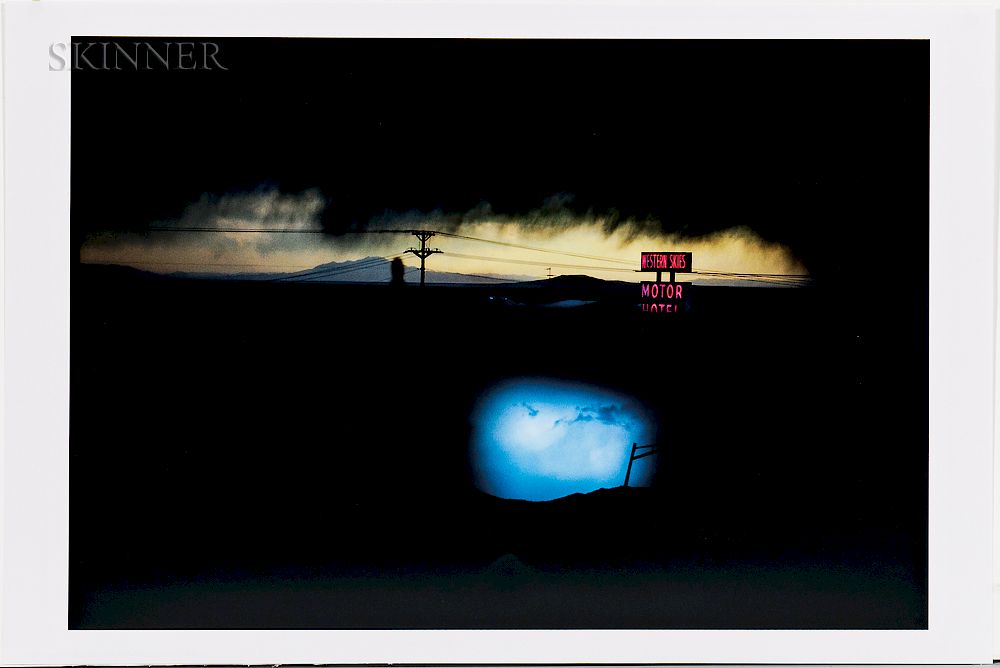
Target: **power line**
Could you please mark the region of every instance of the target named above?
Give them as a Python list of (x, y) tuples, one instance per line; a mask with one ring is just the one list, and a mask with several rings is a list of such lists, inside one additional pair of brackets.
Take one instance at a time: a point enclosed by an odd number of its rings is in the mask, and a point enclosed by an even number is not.
[(505, 282), (521, 282), (517, 279), (505, 278), (485, 275), (473, 274), (463, 272), (459, 275), (466, 277), (465, 276)]
[(348, 267), (337, 267), (317, 268), (307, 271), (292, 274), (275, 278), (274, 281), (290, 281), (307, 279), (315, 277), (331, 276), (356, 270), (371, 268), (382, 265), (385, 261), (363, 263), (360, 265), (356, 264)]
[[(472, 277), (505, 282), (519, 282), (519, 280), (494, 276), (483, 275), (461, 272), (459, 275), (463, 277)], [(413, 267), (407, 266), (403, 274), (410, 274), (414, 272), (419, 272), (419, 267)]]
[(546, 268), (553, 267), (580, 269), (588, 269), (602, 271), (633, 272), (632, 269), (586, 265), (566, 264), (554, 263), (549, 260), (540, 260), (536, 261), (499, 258), (492, 257), (449, 252), (447, 256), (488, 261), (506, 263), (538, 266)]
[(600, 261), (611, 262), (634, 265), (634, 261), (630, 261), (617, 258), (577, 253), (569, 251), (562, 251), (531, 246), (496, 240), (487, 239), (452, 233), (442, 232), (436, 233), (442, 236), (487, 243), (508, 247), (568, 256)]
[(153, 226), (146, 228), (147, 231), (162, 232), (189, 232), (212, 233), (243, 233), (276, 234), (329, 234), (326, 230), (277, 228), (273, 229), (247, 228), (214, 228), (192, 227)]
[[(348, 230), (343, 233), (362, 234), (411, 234), (428, 237), (436, 235), (532, 251), (634, 266), (634, 261), (603, 256), (551, 249), (454, 233), (428, 230), (388, 230), (370, 229), (366, 230)], [(689, 273), (710, 277), (754, 280), (792, 285), (804, 285), (812, 280), (808, 274), (778, 274), (743, 272), (727, 272), (710, 269), (689, 271)], [(307, 229), (219, 228), (162, 226), (147, 228), (151, 232), (281, 234), (330, 234), (325, 230)], [(535, 266), (604, 271), (636, 271), (624, 268), (499, 258), (448, 252), (451, 256), (486, 261)], [(207, 266), (302, 267), (302, 265), (263, 265), (216, 263), (178, 263), (134, 261), (151, 265)], [(320, 275), (337, 275), (335, 267), (328, 270), (320, 270), (312, 274), (299, 274), (275, 280), (290, 280)], [(377, 266), (385, 262), (384, 260), (364, 267), (343, 268), (344, 273)], [(414, 253), (419, 254), (414, 248)]]
[(726, 272), (718, 270), (708, 269), (702, 269), (691, 272), (706, 275), (735, 275), (753, 277), (776, 277), (799, 278), (811, 278), (810, 274), (785, 274), (763, 273), (741, 272)]
[[(493, 244), (508, 247), (593, 260), (626, 264), (634, 264), (634, 262), (622, 259), (542, 248), (521, 244), (433, 230), (348, 230), (341, 233), (348, 234), (408, 234), (427, 233), (434, 235)], [(168, 232), (221, 233), (290, 234), (334, 234), (325, 230), (307, 229), (296, 229), (232, 228), (180, 227), (168, 226), (147, 227), (148, 231)]]
[(402, 253), (388, 258), (374, 258), (357, 262), (346, 267), (338, 266), (323, 268), (317, 268), (312, 271), (304, 272), (276, 278), (275, 281), (287, 281), (306, 280), (331, 277), (362, 270), (375, 268), (390, 263), (394, 259), (401, 257)]
[[(552, 267), (593, 270), (598, 271), (635, 272), (637, 270), (614, 267), (604, 267), (589, 265), (563, 264), (546, 261), (521, 260), (509, 258), (501, 258), (450, 252), (447, 256), (485, 261), (536, 266), (547, 268)], [(798, 284), (781, 279), (790, 278), (796, 279), (799, 277), (793, 275), (743, 274), (719, 272), (708, 272), (692, 271), (691, 274), (706, 275), (711, 277), (741, 279), (749, 281), (785, 284), (793, 285)]]
[(334, 236), (345, 234), (411, 234), (422, 231), (409, 229), (403, 230), (388, 229), (360, 230), (344, 230), (333, 232), (322, 229), (265, 228), (232, 228), (190, 227), (168, 226), (149, 226), (143, 231), (170, 232), (216, 233), (298, 234), (320, 234)]
[[(277, 282), (329, 277), (377, 267), (385, 264), (398, 257), (402, 257), (402, 253), (386, 258), (371, 259), (360, 264), (355, 263), (345, 267), (309, 268), (309, 265), (283, 265), (240, 263), (218, 263), (151, 261), (135, 258), (124, 259), (114, 262), (108, 261), (84, 262), (84, 264), (115, 265), (183, 266), (196, 267), (239, 267), (268, 269), (285, 268), (300, 268), (307, 271), (272, 278)], [(745, 281), (794, 286), (803, 286), (812, 282), (808, 275), (758, 274), (696, 270), (689, 273), (715, 278), (726, 278)], [(606, 271), (635, 271), (612, 267), (599, 267), (587, 265), (563, 264), (539, 261), (508, 259), (449, 252), (449, 256), (493, 262), (539, 266), (548, 269), (552, 267)], [(517, 282), (517, 279), (512, 279), (461, 272), (463, 275), (491, 280)], [(407, 267), (407, 273), (419, 271), (419, 267)]]
[(190, 262), (152, 261), (141, 259), (130, 259), (132, 258), (115, 261), (82, 261), (83, 264), (110, 265), (119, 265), (133, 264), (156, 266), (197, 266), (230, 267), (285, 268), (309, 269), (311, 265), (286, 265), (264, 264), (242, 263), (224, 263)]
[(293, 282), (302, 282), (336, 277), (358, 271), (371, 270), (389, 263), (385, 261), (359, 266), (354, 266), (337, 270), (331, 270), (318, 272), (311, 274), (294, 276), (289, 279)]
[[(436, 231), (436, 234), (441, 236), (481, 242), (514, 248), (601, 261), (619, 263), (631, 266), (635, 265), (634, 261), (602, 256), (555, 250), (496, 240), (487, 239), (454, 233)], [(745, 277), (750, 278), (789, 278), (811, 280), (809, 274), (779, 274), (723, 272), (717, 270), (708, 269), (704, 270), (693, 270), (692, 273), (708, 276)], [(610, 271), (622, 271), (622, 269), (616, 268), (581, 265), (530, 262), (525, 260), (515, 262), (540, 266), (548, 264), (552, 266)], [(450, 256), (455, 256), (495, 261), (514, 262), (514, 260), (503, 260), (482, 256), (462, 255), (457, 253), (449, 252)], [(372, 232), (391, 232), (387, 230), (373, 230)]]
[[(772, 280), (757, 278), (732, 277), (727, 280), (748, 282), (765, 284), (775, 286), (804, 287), (810, 284), (807, 282), (798, 283), (794, 282), (789, 282), (777, 280)], [(726, 278), (724, 277), (715, 277), (718, 278)]]

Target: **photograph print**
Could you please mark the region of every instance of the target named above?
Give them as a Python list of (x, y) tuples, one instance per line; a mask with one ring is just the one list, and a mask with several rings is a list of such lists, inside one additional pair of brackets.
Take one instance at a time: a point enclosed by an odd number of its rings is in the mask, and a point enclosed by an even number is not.
[(710, 40), (223, 38), (78, 36), (50, 52), (51, 66), (71, 70), (70, 558), (69, 629), (928, 629), (929, 42), (925, 40)]

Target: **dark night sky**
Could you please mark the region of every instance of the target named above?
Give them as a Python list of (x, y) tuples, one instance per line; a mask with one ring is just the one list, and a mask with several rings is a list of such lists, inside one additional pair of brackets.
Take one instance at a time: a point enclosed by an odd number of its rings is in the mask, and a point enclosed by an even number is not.
[(815, 276), (861, 279), (857, 269), (925, 266), (927, 253), (929, 45), (926, 41), (614, 41), (270, 39), (221, 39), (218, 59), (229, 71), (74, 71), (73, 76), (73, 226), (79, 242), (91, 230), (140, 228), (176, 216), (204, 193), (221, 194), (271, 186), (290, 193), (318, 187), (330, 201), (322, 219), (330, 232), (358, 226), (387, 210), (464, 212), (488, 201), (494, 212), (513, 215), (535, 209), (553, 195), (569, 195), (571, 210), (658, 220), (665, 230), (697, 236), (736, 226), (749, 226), (766, 240), (786, 243)]

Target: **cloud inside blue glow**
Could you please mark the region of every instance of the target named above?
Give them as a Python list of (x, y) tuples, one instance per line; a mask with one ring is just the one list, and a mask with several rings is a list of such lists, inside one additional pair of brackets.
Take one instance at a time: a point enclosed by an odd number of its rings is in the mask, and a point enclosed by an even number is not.
[[(495, 496), (539, 501), (621, 485), (624, 480), (632, 443), (649, 444), (655, 438), (655, 425), (648, 411), (632, 398), (600, 387), (549, 379), (523, 378), (504, 382), (481, 396), (472, 416), (473, 426), (471, 452), (477, 487)], [(634, 462), (629, 485), (640, 486), (648, 483), (653, 471), (655, 456)]]

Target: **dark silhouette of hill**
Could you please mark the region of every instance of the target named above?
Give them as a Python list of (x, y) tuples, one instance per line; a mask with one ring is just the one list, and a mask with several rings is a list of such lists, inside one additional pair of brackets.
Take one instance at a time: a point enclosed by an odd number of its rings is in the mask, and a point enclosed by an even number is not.
[(87, 281), (99, 281), (107, 283), (114, 282), (125, 284), (130, 281), (143, 281), (162, 280), (166, 275), (147, 271), (123, 265), (109, 264), (91, 264), (87, 265), (78, 265), (75, 272), (81, 276), (86, 276)]
[[(356, 260), (323, 263), (311, 268), (293, 272), (204, 272), (176, 271), (164, 273), (152, 272), (116, 265), (88, 265), (88, 267), (106, 267), (108, 276), (115, 275), (114, 267), (129, 271), (134, 276), (165, 277), (177, 279), (227, 281), (278, 281), (320, 283), (390, 283), (392, 278), (390, 262), (383, 257), (372, 256)], [(427, 284), (447, 284), (490, 285), (515, 281), (519, 278), (491, 278), (488, 273), (478, 275), (428, 270), (425, 277)], [(419, 283), (419, 273), (412, 267), (405, 272), (404, 282), (413, 285)], [(128, 273), (118, 272), (122, 277)]]
[(517, 287), (528, 289), (534, 288), (576, 290), (600, 290), (612, 285), (623, 286), (634, 286), (634, 283), (629, 283), (622, 281), (611, 281), (597, 278), (586, 275), (560, 275), (553, 278), (519, 282)]
[(570, 299), (592, 301), (623, 298), (628, 299), (628, 295), (638, 290), (637, 284), (620, 281), (610, 281), (583, 275), (561, 275), (549, 279), (519, 282), (505, 286), (498, 286), (499, 290), (512, 299), (522, 303), (536, 304)]
[[(496, 533), (497, 551), (513, 554), (533, 568), (561, 570), (569, 566), (592, 568), (613, 566), (618, 567), (643, 568), (653, 563), (654, 551), (669, 545), (671, 541), (664, 541), (662, 531), (669, 522), (669, 513), (663, 514), (663, 499), (654, 489), (618, 487), (571, 495), (548, 501), (537, 502), (499, 498), (482, 494), (478, 501), (483, 515), (491, 517), (491, 525)], [(620, 534), (624, 540), (610, 539), (611, 534)], [(679, 531), (679, 525), (675, 521), (672, 530)]]

